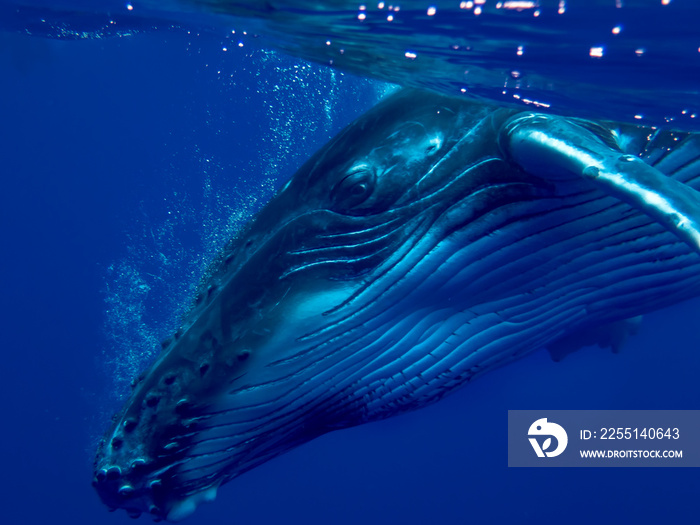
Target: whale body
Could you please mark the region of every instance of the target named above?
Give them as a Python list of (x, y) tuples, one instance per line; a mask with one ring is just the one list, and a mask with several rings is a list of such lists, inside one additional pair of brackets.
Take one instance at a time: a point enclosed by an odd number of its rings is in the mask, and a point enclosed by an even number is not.
[(700, 245), (698, 241), (700, 142), (695, 135), (522, 112), (406, 89), (385, 100), (354, 122), (314, 155), (224, 249), (205, 276), (187, 317), (152, 365), (135, 381), (132, 395), (114, 419), (96, 453), (93, 485), (107, 506), (174, 521), (187, 517), (200, 502), (213, 500), (220, 486), (246, 471), (328, 431), (385, 418), (430, 404), (485, 372), (582, 331), (629, 319), (697, 295), (700, 288)]

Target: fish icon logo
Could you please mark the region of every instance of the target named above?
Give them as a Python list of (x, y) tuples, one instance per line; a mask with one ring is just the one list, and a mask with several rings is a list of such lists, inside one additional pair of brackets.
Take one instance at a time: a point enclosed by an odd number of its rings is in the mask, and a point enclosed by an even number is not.
[[(568, 442), (568, 437), (566, 432), (563, 427), (555, 423), (547, 421), (547, 418), (541, 418), (532, 423), (528, 431), (529, 440), (538, 457), (554, 457), (558, 456), (566, 449)], [(556, 438), (557, 445), (554, 450), (548, 451), (552, 444), (552, 437)], [(532, 436), (548, 436), (540, 445), (537, 438)]]

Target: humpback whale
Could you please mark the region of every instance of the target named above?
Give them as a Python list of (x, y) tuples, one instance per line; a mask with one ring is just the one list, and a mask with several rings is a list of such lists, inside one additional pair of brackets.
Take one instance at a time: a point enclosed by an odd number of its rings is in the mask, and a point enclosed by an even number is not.
[(175, 522), (189, 516), (201, 502), (213, 500), (220, 486), (256, 466), (326, 432), (384, 418), (431, 404), (483, 373), (586, 330), (624, 321), (697, 295), (700, 289), (700, 199), (700, 137), (690, 134), (526, 112), (405, 89), (389, 97), (351, 124), (307, 161), (290, 180), (220, 253), (202, 280), (191, 309), (152, 365), (134, 381), (132, 394), (102, 439), (95, 458), (93, 484), (106, 506)]

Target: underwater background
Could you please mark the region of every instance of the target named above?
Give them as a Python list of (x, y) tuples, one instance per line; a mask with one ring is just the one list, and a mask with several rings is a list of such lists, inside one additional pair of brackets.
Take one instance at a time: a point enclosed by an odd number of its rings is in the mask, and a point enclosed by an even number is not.
[[(389, 87), (245, 45), (224, 50), (216, 40), (175, 32), (83, 41), (53, 41), (0, 32), (0, 212), (3, 243), (1, 281), (2, 362), (1, 500), (3, 523), (126, 523), (125, 512), (108, 513), (90, 486), (92, 461), (97, 440), (128, 392), (130, 379), (149, 362), (160, 340), (172, 331), (204, 268), (225, 240), (319, 147), (344, 125), (371, 106)], [(696, 469), (666, 468), (508, 469), (506, 439), (507, 409), (699, 409), (697, 374), (700, 368), (699, 302), (690, 302), (648, 316), (619, 355), (593, 346), (553, 363), (545, 350), (482, 377), (434, 406), (388, 420), (328, 434), (241, 476), (221, 489), (216, 503), (200, 507), (188, 523), (418, 524), (423, 523), (592, 523), (696, 523), (700, 477)]]

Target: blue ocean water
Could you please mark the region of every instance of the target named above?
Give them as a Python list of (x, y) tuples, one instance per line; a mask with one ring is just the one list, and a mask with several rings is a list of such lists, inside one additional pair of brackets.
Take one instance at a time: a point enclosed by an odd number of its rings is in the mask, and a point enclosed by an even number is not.
[(700, 130), (700, 97), (696, 88), (700, 65), (697, 23), (700, 6), (695, 0), (404, 0), (400, 2), (358, 2), (351, 0), (148, 0), (3, 0), (0, 4), (0, 29), (53, 38), (88, 39), (148, 31), (169, 32), (182, 30), (215, 36), (229, 47), (254, 43), (318, 63), (367, 77), (518, 108), (541, 109), (558, 114), (696, 131)]
[[(296, 167), (345, 123), (371, 105), (386, 88), (253, 48), (223, 50), (210, 40), (174, 34), (72, 42), (56, 42), (3, 34), (0, 49), (0, 169), (3, 184), (0, 207), (4, 240), (2, 281), (3, 371), (1, 385), (4, 404), (2, 514), (7, 523), (125, 523), (125, 513), (108, 514), (90, 486), (94, 444), (127, 390), (128, 376), (149, 360), (148, 345), (169, 333), (208, 259), (225, 239)], [(232, 521), (243, 524), (276, 523), (538, 523), (545, 519), (573, 523), (654, 522), (695, 523), (699, 479), (694, 469), (507, 469), (506, 418), (507, 409), (562, 408), (698, 409), (696, 372), (700, 367), (696, 321), (698, 303), (687, 303), (646, 317), (641, 330), (617, 356), (593, 347), (554, 364), (544, 351), (482, 377), (436, 405), (394, 419), (328, 434), (254, 470), (223, 487), (215, 504), (200, 507), (189, 523)]]

